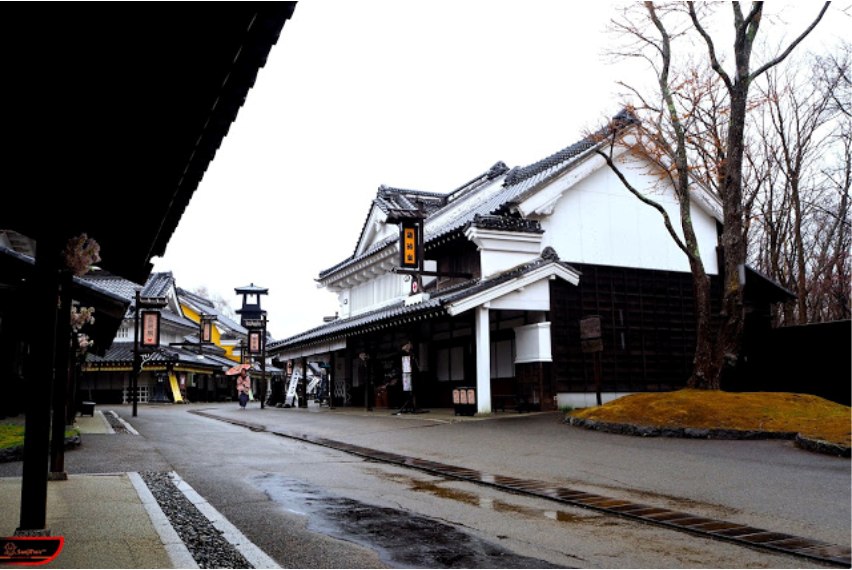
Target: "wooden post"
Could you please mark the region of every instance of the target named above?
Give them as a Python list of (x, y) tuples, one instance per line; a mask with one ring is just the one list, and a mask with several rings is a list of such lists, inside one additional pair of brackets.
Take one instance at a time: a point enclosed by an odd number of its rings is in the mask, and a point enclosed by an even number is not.
[(140, 367), (139, 342), (139, 314), (140, 292), (138, 289), (135, 296), (134, 317), (134, 338), (133, 361), (131, 375), (131, 386), (130, 386), (132, 406), (132, 417), (137, 417), (138, 383), (138, 378)]
[(72, 276), (70, 272), (64, 270), (60, 276), (60, 308), (57, 312), (54, 389), (53, 393), (52, 426), (50, 457), (50, 480), (67, 480), (67, 475), (64, 469), (64, 461), (66, 414), (66, 401), (70, 359), (72, 355), (69, 346), (72, 332), (70, 320), (72, 299), (71, 294)]
[(24, 450), (21, 491), (20, 525), (15, 534), (19, 536), (45, 536), (50, 533), (46, 527), (47, 491), (51, 404), (54, 373), (54, 360), (56, 333), (60, 241), (54, 236), (44, 236), (39, 242), (39, 254), (36, 259), (32, 302), (33, 312), (29, 324), (29, 341), (31, 352), (26, 372), (28, 388), (26, 408)]
[(591, 316), (580, 320), (581, 351), (585, 353), (593, 353), (593, 365), (595, 381), (597, 405), (602, 405), (601, 390), (601, 365), (600, 354), (603, 349), (601, 324), (599, 316)]

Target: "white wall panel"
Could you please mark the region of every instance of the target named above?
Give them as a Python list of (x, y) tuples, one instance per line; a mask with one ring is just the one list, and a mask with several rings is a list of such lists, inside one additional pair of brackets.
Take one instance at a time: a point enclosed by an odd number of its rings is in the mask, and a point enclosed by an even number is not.
[[(552, 214), (541, 219), (542, 227), (546, 230), (542, 246), (552, 246), (563, 260), (594, 264), (689, 272), (689, 267), (685, 254), (677, 247), (665, 228), (660, 213), (643, 203), (628, 191), (610, 169), (604, 166), (565, 192), (556, 204)], [(718, 272), (715, 249), (717, 243), (715, 219), (693, 203), (692, 208), (692, 219), (705, 267), (710, 275)], [(670, 187), (650, 191), (648, 196), (665, 207), (677, 231), (681, 237), (679, 206)], [(621, 164), (622, 170), (630, 182), (637, 188), (653, 188), (658, 181), (643, 172), (636, 161), (629, 164)]]

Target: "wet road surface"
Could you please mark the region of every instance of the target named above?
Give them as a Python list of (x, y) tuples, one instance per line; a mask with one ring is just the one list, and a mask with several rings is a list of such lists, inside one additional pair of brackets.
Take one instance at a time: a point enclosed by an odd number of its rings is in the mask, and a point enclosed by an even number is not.
[(330, 494), (304, 481), (278, 475), (269, 474), (258, 477), (253, 481), (274, 501), (287, 510), (308, 517), (308, 528), (314, 531), (357, 543), (376, 550), (381, 560), (392, 567), (413, 568), (561, 568), (541, 560), (517, 555), (509, 550), (466, 533), (451, 525), (403, 510), (377, 506)]
[[(298, 435), (274, 431), (275, 435), (296, 439), (355, 454), (370, 459), (401, 465), (446, 477), (450, 477), (586, 508), (621, 517), (628, 517), (647, 523), (660, 525), (710, 538), (738, 543), (751, 547), (767, 549), (844, 567), (852, 566), (852, 551), (850, 547), (731, 522), (692, 514), (558, 486), (542, 481), (502, 476), (464, 467), (454, 466), (418, 458), (390, 453), (305, 434)], [(227, 422), (257, 431), (266, 430), (261, 426), (236, 419), (222, 419)], [(216, 415), (197, 410), (196, 414), (214, 418)]]

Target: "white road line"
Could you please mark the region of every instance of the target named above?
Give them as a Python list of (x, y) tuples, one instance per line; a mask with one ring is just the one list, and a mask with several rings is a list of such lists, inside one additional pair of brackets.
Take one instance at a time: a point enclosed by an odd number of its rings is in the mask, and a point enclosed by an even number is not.
[(129, 423), (122, 418), (114, 411), (109, 411), (118, 421), (122, 423), (125, 428), (132, 434), (138, 436), (139, 434)]
[(137, 472), (128, 472), (127, 474), (148, 514), (150, 519), (164, 546), (173, 568), (199, 569), (198, 565), (186, 546), (172, 526), (168, 518), (162, 510), (148, 487)]
[(213, 526), (222, 532), (223, 537), (237, 549), (255, 568), (268, 569), (277, 569), (281, 568), (276, 562), (253, 543), (201, 496), (175, 472), (170, 472), (176, 486), (199, 511), (209, 520)]

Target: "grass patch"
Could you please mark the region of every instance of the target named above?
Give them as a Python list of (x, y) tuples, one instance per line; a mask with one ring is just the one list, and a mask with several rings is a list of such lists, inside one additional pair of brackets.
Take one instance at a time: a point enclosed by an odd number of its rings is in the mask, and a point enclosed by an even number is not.
[[(24, 426), (16, 424), (0, 424), (0, 449), (5, 449), (17, 447), (24, 445)], [(80, 431), (76, 429), (65, 430), (65, 438), (70, 437), (75, 435), (79, 435)]]
[(674, 392), (637, 394), (625, 396), (601, 406), (570, 412), (571, 416), (585, 419), (616, 423), (630, 423), (641, 426), (711, 428), (781, 432), (795, 432), (809, 438), (849, 447), (852, 442), (852, 415), (848, 407), (812, 395), (785, 393), (734, 393), (717, 391), (682, 390)]
[(16, 447), (23, 445), (24, 435), (24, 427), (16, 424), (0, 424), (0, 449), (4, 449)]

